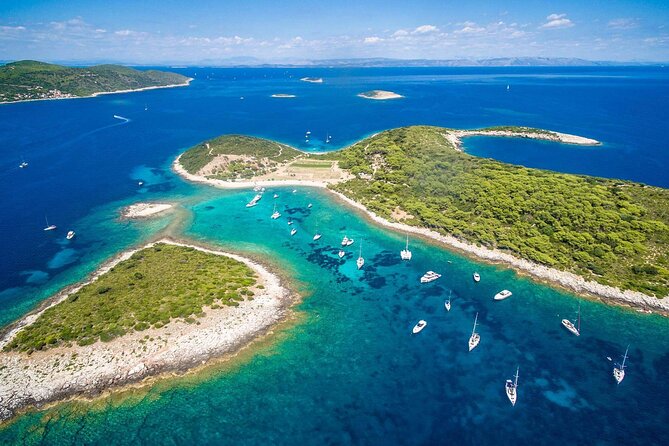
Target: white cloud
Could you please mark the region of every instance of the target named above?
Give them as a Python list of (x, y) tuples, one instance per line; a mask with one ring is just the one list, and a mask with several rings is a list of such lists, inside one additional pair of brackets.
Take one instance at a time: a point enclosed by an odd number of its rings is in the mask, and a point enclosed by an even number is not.
[(616, 18), (618, 19), (613, 19), (608, 22), (608, 27), (614, 29), (630, 29), (638, 27), (638, 20), (634, 18)]
[(374, 44), (382, 42), (384, 40), (381, 38), (376, 36), (373, 36), (369, 37), (365, 37), (363, 41), (363, 43), (368, 44)]
[(421, 34), (430, 33), (438, 31), (437, 27), (433, 25), (421, 25), (423, 26), (419, 26), (410, 33), (415, 34)]
[(567, 19), (566, 14), (557, 14), (553, 13), (546, 17), (547, 22), (541, 25), (540, 28), (547, 29), (553, 29), (568, 28), (574, 26), (573, 22), (568, 18)]
[(395, 31), (392, 35), (392, 37), (403, 37), (409, 35), (409, 32), (403, 29), (402, 29)]
[(0, 26), (0, 31), (6, 32), (17, 31), (23, 31), (27, 29), (23, 26)]
[(455, 34), (478, 34), (486, 32), (486, 28), (479, 26), (474, 22), (470, 21), (465, 22), (457, 24), (463, 28), (454, 31)]

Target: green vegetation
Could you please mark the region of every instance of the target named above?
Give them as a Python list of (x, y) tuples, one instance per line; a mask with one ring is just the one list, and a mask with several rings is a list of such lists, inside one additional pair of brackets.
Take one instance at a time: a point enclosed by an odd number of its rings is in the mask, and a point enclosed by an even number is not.
[(253, 296), (252, 288), (257, 282), (255, 273), (244, 264), (227, 257), (203, 252), (192, 248), (163, 244), (158, 244), (153, 247), (142, 249), (101, 276), (94, 282), (85, 286), (62, 302), (44, 311), (34, 323), (21, 330), (5, 350), (33, 351), (74, 342), (84, 346), (100, 340), (107, 341), (131, 331), (140, 331), (151, 327), (159, 328), (169, 323), (173, 318), (195, 323), (194, 317), (204, 316), (203, 307), (217, 308), (223, 305), (237, 306), (238, 302)]
[(515, 133), (530, 133), (546, 135), (555, 136), (554, 133), (546, 130), (529, 127), (517, 126), (494, 126), (480, 129), (475, 129), (474, 131), (480, 130), (486, 132), (491, 131), (495, 131)]
[(357, 177), (330, 187), (365, 205), (374, 212), (388, 219), (408, 213), (402, 220), (406, 224), (429, 228), (475, 244), (508, 252), (518, 257), (562, 270), (570, 271), (601, 283), (661, 297), (669, 295), (669, 190), (623, 181), (565, 174), (511, 165), (489, 159), (478, 158), (455, 150), (443, 135), (444, 128), (416, 126), (386, 131), (357, 143), (339, 152), (328, 154), (326, 158), (339, 160), (339, 166)]
[(186, 83), (187, 77), (175, 73), (153, 70), (141, 71), (126, 67), (113, 65), (103, 65), (84, 68), (76, 68), (44, 63), (35, 61), (20, 61), (0, 66), (0, 102), (65, 97), (82, 97), (97, 93)]
[(180, 162), (186, 171), (192, 174), (197, 173), (219, 155), (229, 155), (228, 159), (220, 162), (207, 176), (222, 179), (243, 179), (265, 174), (275, 171), (278, 164), (293, 160), (303, 154), (288, 146), (265, 139), (239, 135), (225, 135), (220, 137), (201, 143), (189, 149), (181, 155)]

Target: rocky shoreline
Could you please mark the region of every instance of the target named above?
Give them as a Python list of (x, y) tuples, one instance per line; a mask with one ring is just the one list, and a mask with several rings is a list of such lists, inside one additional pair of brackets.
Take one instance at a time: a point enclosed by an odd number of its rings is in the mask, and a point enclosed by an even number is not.
[(256, 288), (254, 299), (240, 302), (239, 306), (205, 310), (206, 316), (197, 319), (196, 324), (175, 319), (162, 328), (133, 332), (108, 342), (99, 342), (85, 346), (57, 347), (28, 354), (16, 352), (0, 352), (0, 420), (7, 420), (23, 409), (77, 396), (95, 396), (110, 388), (117, 388), (168, 372), (184, 372), (212, 358), (234, 353), (265, 333), (287, 316), (294, 299), (293, 293), (283, 286), (279, 277), (260, 264), (241, 256), (168, 239), (164, 239), (120, 254), (97, 270), (87, 282), (66, 289), (37, 310), (11, 326), (0, 339), (0, 348), (4, 347), (18, 331), (35, 320), (47, 308), (58, 303), (87, 283), (93, 282), (102, 274), (140, 249), (161, 243), (192, 247), (214, 255), (224, 255), (244, 263), (255, 271), (263, 288)]

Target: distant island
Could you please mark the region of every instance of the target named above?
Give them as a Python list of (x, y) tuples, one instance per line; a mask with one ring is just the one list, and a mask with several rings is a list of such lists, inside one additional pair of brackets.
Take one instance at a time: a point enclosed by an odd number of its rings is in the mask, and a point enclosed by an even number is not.
[(396, 99), (403, 98), (403, 96), (391, 91), (379, 90), (373, 90), (360, 93), (357, 96), (368, 99), (379, 100), (383, 100)]
[(323, 79), (322, 78), (312, 77), (304, 77), (300, 79), (300, 81), (312, 83), (323, 83)]
[(31, 405), (39, 405), (77, 395), (95, 395), (108, 388), (120, 386), (168, 371), (180, 372), (199, 365), (208, 359), (236, 351), (283, 319), (293, 301), (290, 293), (273, 274), (261, 265), (239, 256), (170, 240), (163, 240), (123, 253), (99, 269), (89, 281), (67, 289), (46, 302), (41, 308), (6, 328), (0, 340), (0, 421), (9, 418), (19, 410)]
[(127, 92), (158, 88), (186, 86), (192, 79), (176, 73), (154, 70), (142, 71), (118, 65), (102, 65), (83, 68), (76, 68), (34, 61), (19, 61), (0, 66), (0, 103), (16, 102), (32, 100), (61, 99), (93, 96), (102, 94)]
[(271, 97), (274, 98), (294, 98), (297, 96), (293, 94), (272, 94)]
[(240, 136), (224, 136), (198, 145), (184, 152), (174, 163), (174, 169), (185, 178), (225, 188), (300, 184), (327, 188), (380, 224), (434, 239), (488, 261), (504, 263), (536, 277), (578, 292), (614, 299), (642, 307), (669, 311), (669, 280), (669, 190), (630, 182), (532, 169), (468, 155), (461, 150), (461, 138), (476, 135), (532, 138), (579, 145), (599, 145), (597, 140), (545, 130), (511, 126), (472, 130), (458, 130), (425, 126), (415, 126), (384, 131), (341, 150), (322, 155), (307, 154), (287, 146), (263, 139)]

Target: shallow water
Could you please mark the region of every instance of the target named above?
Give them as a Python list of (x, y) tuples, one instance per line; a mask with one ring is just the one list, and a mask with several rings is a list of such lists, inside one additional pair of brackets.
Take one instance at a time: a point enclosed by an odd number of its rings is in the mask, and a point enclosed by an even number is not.
[[(608, 144), (625, 146), (628, 152), (655, 156), (627, 177), (658, 184), (665, 157), (658, 133), (646, 137), (656, 145), (637, 145), (626, 133), (600, 127), (584, 128), (583, 120), (614, 113), (597, 100), (568, 118), (563, 112), (591, 90), (643, 92), (645, 83), (668, 82), (660, 69), (564, 72), (452, 70), (388, 70), (309, 72), (332, 80), (321, 86), (297, 82), (282, 70), (212, 70), (214, 79), (205, 80), (200, 68), (197, 81), (187, 89), (162, 90), (76, 101), (55, 101), (0, 107), (3, 144), (10, 149), (0, 155), (0, 197), (6, 205), (2, 218), (0, 322), (7, 324), (59, 288), (80, 279), (113, 254), (165, 230), (262, 259), (294, 279), (294, 286), (307, 297), (297, 308), (300, 318), (233, 362), (194, 377), (164, 381), (147, 389), (100, 398), (92, 403), (66, 403), (22, 416), (0, 431), (0, 443), (72, 444), (409, 444), (440, 443), (469, 444), (508, 443), (659, 444), (667, 434), (669, 384), (663, 378), (669, 365), (667, 319), (582, 300), (582, 337), (574, 337), (561, 327), (560, 318), (573, 317), (579, 301), (573, 296), (536, 283), (502, 267), (484, 265), (419, 240), (411, 239), (412, 262), (399, 260), (405, 237), (374, 226), (321, 191), (305, 188), (277, 189), (280, 220), (271, 220), (272, 190), (252, 209), (243, 207), (254, 192), (213, 190), (185, 184), (169, 172), (169, 160), (185, 146), (226, 131), (264, 135), (300, 146), (306, 128), (317, 134), (336, 127), (335, 140), (339, 145), (380, 129), (417, 122), (462, 127), (499, 124), (536, 125), (602, 139)], [(537, 156), (538, 167), (569, 171), (569, 161), (579, 166), (590, 149), (512, 140), (474, 142), (466, 142), (473, 154), (492, 147), (497, 158), (516, 163), (513, 151)], [(188, 212), (145, 222), (122, 222), (117, 219), (119, 207), (140, 199), (165, 199), (181, 203)], [(355, 98), (354, 93), (378, 87), (406, 94), (404, 102), (373, 102)], [(630, 343), (628, 376), (616, 387), (608, 355), (616, 361)], [(520, 367), (518, 404), (512, 408), (504, 395), (504, 381), (512, 375)], [(513, 94), (526, 84), (536, 99), (507, 103), (504, 88), (512, 80)], [(472, 353), (466, 351), (475, 313), (479, 313), (481, 344)], [(593, 150), (605, 175), (618, 177), (620, 154), (612, 150), (610, 171)], [(344, 234), (357, 240), (343, 262), (336, 255)], [(30, 153), (30, 167), (24, 171), (13, 168), (12, 155)], [(418, 278), (430, 268), (444, 275), (432, 284), (420, 285)], [(51, 235), (41, 232), (44, 211), (60, 229)], [(515, 294), (504, 302), (493, 302), (492, 295), (506, 287)], [(360, 241), (366, 264), (361, 272), (354, 267)], [(415, 337), (410, 329), (420, 319), (427, 319), (428, 327)], [(270, 99), (269, 93), (296, 92), (296, 99)], [(111, 113), (130, 117), (128, 125), (111, 122)], [(78, 233), (73, 242), (65, 243), (63, 234), (72, 227)], [(292, 217), (298, 234), (290, 236), (287, 218)], [(451, 293), (453, 308), (447, 313), (442, 305)], [(475, 270), (483, 277), (477, 285), (470, 277)], [(537, 100), (554, 97), (552, 108)], [(318, 242), (311, 241), (316, 230), (324, 234)], [(498, 97), (490, 92), (504, 86)], [(661, 93), (647, 100), (663, 100)]]

